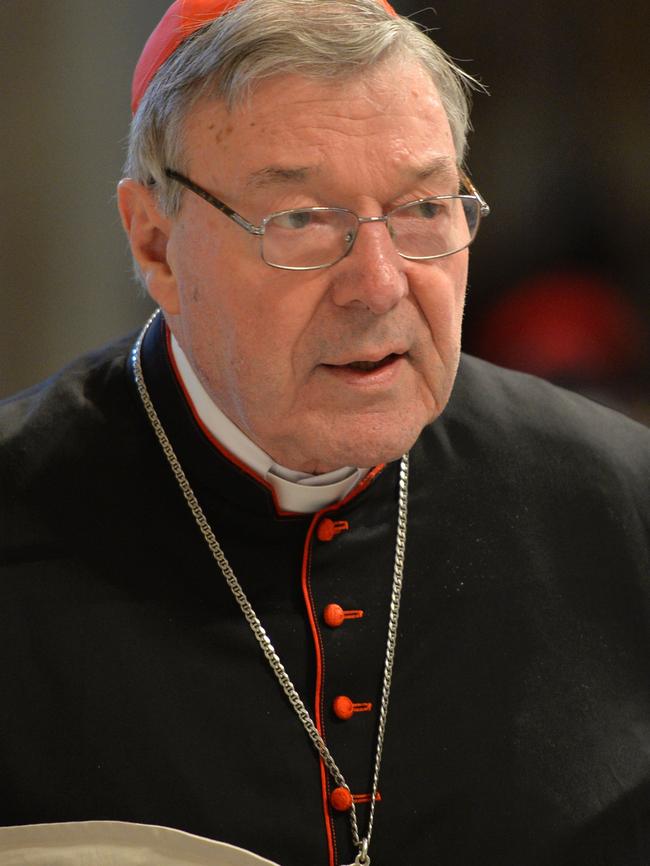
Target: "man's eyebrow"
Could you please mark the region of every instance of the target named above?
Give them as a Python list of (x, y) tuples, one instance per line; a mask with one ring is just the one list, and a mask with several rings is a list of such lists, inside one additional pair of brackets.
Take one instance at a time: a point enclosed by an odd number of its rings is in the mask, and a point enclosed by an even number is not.
[(268, 166), (254, 172), (247, 178), (246, 183), (247, 188), (259, 189), (279, 185), (303, 182), (308, 176), (317, 173), (318, 168), (313, 166), (289, 167)]
[[(304, 166), (292, 167), (266, 166), (250, 174), (246, 181), (246, 189), (260, 189), (287, 184), (301, 183), (320, 172), (320, 166)], [(404, 170), (416, 181), (434, 178), (458, 180), (458, 173), (456, 163), (453, 159), (447, 156), (437, 156), (420, 165), (410, 165)]]
[(452, 158), (445, 156), (438, 156), (421, 165), (409, 167), (408, 171), (413, 176), (415, 180), (422, 180), (434, 178), (458, 180), (458, 170), (456, 162)]

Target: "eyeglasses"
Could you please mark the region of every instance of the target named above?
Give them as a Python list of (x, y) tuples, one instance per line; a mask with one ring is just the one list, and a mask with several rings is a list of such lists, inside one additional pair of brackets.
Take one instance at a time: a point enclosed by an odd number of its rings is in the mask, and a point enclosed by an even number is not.
[(360, 226), (367, 223), (384, 223), (399, 255), (408, 260), (425, 261), (449, 256), (468, 247), (476, 236), (481, 219), (489, 214), (490, 208), (467, 176), (462, 173), (461, 181), (470, 194), (430, 196), (400, 205), (383, 216), (361, 217), (349, 209), (336, 207), (316, 207), (298, 208), (272, 213), (263, 218), (259, 227), (249, 222), (223, 202), (181, 174), (171, 169), (166, 169), (165, 174), (208, 202), (249, 233), (260, 238), (262, 260), (271, 267), (289, 270), (316, 270), (332, 266), (349, 254), (355, 242)]

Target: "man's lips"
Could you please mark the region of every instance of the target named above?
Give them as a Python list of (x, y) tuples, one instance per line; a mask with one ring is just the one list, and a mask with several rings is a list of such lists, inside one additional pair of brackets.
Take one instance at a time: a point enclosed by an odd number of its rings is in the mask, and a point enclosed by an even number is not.
[(398, 352), (391, 352), (374, 359), (370, 358), (349, 360), (338, 363), (323, 364), (323, 366), (332, 369), (342, 369), (346, 368), (363, 372), (371, 372), (393, 363), (401, 358), (406, 356), (406, 353)]

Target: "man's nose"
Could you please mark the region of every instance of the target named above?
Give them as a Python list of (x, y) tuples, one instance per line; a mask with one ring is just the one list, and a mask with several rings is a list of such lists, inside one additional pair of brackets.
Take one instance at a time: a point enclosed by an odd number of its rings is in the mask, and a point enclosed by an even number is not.
[(385, 223), (381, 222), (369, 222), (360, 224), (353, 247), (346, 257), (333, 267), (332, 300), (339, 306), (365, 306), (375, 314), (380, 315), (389, 311), (403, 298), (408, 294), (408, 283), (406, 275), (406, 261), (397, 252)]

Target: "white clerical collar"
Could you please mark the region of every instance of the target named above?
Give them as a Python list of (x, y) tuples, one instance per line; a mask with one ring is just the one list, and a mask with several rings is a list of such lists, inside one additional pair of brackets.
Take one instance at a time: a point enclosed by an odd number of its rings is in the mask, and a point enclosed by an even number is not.
[(171, 339), (172, 354), (179, 374), (195, 413), (211, 434), (229, 452), (272, 486), (281, 509), (298, 513), (313, 513), (344, 498), (366, 474), (368, 470), (351, 467), (345, 467), (320, 475), (314, 475), (289, 469), (278, 464), (251, 440), (221, 411), (210, 397), (199, 380), (182, 349), (172, 334)]

